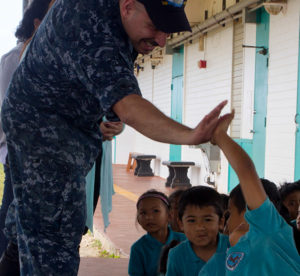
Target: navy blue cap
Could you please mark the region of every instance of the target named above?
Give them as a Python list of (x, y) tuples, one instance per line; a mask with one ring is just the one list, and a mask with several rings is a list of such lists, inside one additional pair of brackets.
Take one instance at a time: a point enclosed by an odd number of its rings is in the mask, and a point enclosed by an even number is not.
[(187, 0), (137, 0), (144, 5), (147, 12), (150, 18), (157, 29), (163, 32), (168, 33), (172, 33), (186, 31), (192, 31), (184, 10), (185, 6)]

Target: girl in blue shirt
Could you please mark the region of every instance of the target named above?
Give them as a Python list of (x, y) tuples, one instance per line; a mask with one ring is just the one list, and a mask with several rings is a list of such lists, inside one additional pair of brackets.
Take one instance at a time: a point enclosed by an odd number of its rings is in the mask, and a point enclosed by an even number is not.
[(130, 276), (156, 276), (158, 272), (159, 261), (162, 249), (164, 245), (168, 244), (173, 240), (184, 241), (186, 236), (182, 233), (173, 232), (170, 227), (168, 227), (170, 213), (169, 212), (170, 204), (167, 196), (164, 194), (155, 190), (150, 190), (141, 195), (137, 202), (137, 221), (147, 233), (134, 243), (131, 248), (128, 272)]

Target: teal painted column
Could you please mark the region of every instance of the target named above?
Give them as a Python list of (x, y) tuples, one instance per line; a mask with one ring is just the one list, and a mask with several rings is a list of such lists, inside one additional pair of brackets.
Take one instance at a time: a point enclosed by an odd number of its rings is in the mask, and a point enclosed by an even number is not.
[[(264, 177), (265, 163), (265, 148), (266, 134), (267, 112), (268, 79), (268, 65), (269, 57), (268, 52), (265, 56), (261, 53), (261, 49), (256, 49), (255, 70), (254, 106), (253, 131), (253, 160), (257, 170), (259, 177)], [(257, 17), (259, 21), (257, 22), (256, 39), (256, 46), (261, 47), (269, 48), (269, 15), (263, 8), (257, 11)]]
[[(172, 67), (172, 74), (171, 97), (171, 118), (180, 123), (182, 123), (182, 116), (183, 94), (183, 80), (184, 58), (184, 47), (183, 45), (176, 49), (178, 50), (173, 54)], [(170, 145), (169, 160), (172, 161), (181, 161), (181, 145)]]
[(299, 26), (299, 41), (298, 60), (298, 75), (297, 94), (297, 107), (295, 119), (296, 127), (296, 134), (295, 153), (295, 167), (294, 176), (295, 180), (296, 180), (300, 179), (300, 24)]

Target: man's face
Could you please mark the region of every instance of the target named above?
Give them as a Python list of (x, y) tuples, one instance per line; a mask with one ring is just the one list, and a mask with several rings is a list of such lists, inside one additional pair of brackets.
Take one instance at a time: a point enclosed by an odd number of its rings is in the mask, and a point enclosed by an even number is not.
[(121, 15), (122, 21), (124, 28), (136, 51), (142, 54), (147, 54), (151, 52), (156, 46), (165, 47), (166, 41), (168, 34), (167, 34), (156, 29), (156, 28), (149, 17), (145, 8), (143, 4), (135, 0), (123, 0), (120, 5)]
[(297, 218), (298, 213), (298, 209), (300, 201), (300, 191), (295, 191), (286, 196), (286, 197), (283, 202), (284, 206), (288, 209), (291, 220), (293, 220)]

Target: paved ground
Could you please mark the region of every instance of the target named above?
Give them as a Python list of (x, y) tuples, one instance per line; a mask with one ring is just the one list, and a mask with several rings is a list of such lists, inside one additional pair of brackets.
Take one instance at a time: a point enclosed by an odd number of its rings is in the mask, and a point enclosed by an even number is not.
[(81, 258), (81, 261), (78, 275), (81, 276), (123, 276), (128, 275), (127, 272), (128, 262), (128, 258), (115, 259), (103, 258)]
[(101, 241), (106, 250), (122, 256), (123, 257), (118, 259), (104, 258), (90, 258), (82, 257), (79, 271), (79, 275), (83, 276), (87, 275), (92, 276), (104, 275), (112, 276), (127, 275), (128, 259), (130, 252), (130, 248), (133, 242), (134, 242), (145, 233), (138, 225), (136, 222), (136, 202), (139, 196), (144, 192), (150, 189), (157, 189), (169, 194), (172, 190), (164, 187), (165, 180), (159, 177), (137, 177), (133, 175), (133, 172), (126, 172), (126, 165), (114, 165), (113, 169), (115, 189), (116, 194), (113, 197), (113, 208), (110, 217), (110, 224), (106, 232), (103, 231), (103, 223), (99, 204), (97, 207), (94, 218), (94, 231), (95, 237)]

